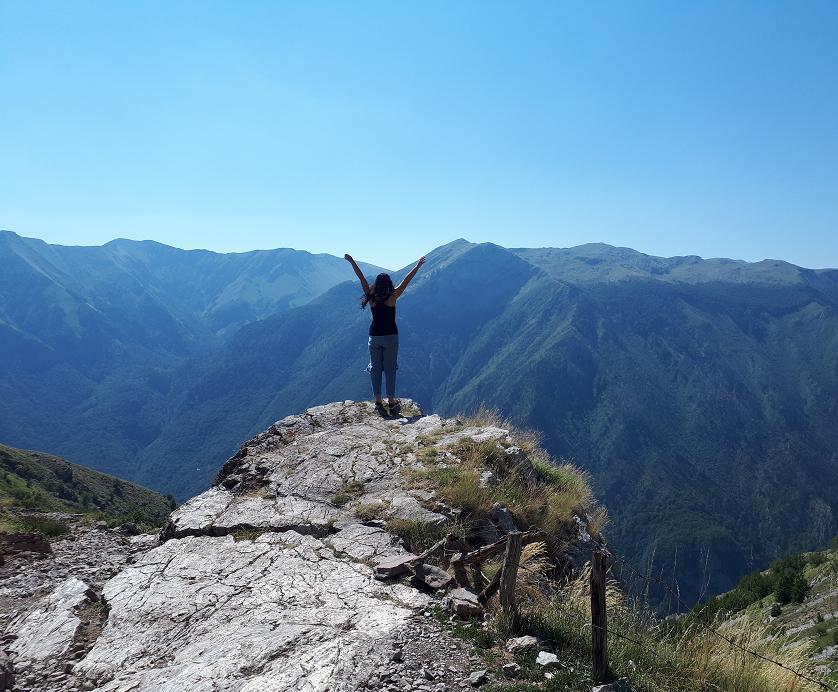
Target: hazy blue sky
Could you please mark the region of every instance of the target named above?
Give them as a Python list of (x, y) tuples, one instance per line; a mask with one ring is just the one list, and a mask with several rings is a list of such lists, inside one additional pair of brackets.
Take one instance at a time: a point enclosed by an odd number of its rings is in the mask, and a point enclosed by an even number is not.
[(457, 236), (509, 246), (568, 246), (597, 240), (662, 255), (693, 254), (751, 259), (778, 257), (809, 266), (838, 266), (838, 3), (834, 0), (727, 2), (427, 2), (108, 2), (0, 0), (0, 227), (63, 244), (99, 244), (115, 237), (152, 238), (179, 247), (236, 250), (285, 246), (355, 256), (394, 268)]

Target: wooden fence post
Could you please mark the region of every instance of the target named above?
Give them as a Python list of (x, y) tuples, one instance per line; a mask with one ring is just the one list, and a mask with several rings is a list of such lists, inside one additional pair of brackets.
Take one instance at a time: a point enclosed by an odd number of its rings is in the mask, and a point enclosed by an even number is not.
[(593, 683), (600, 684), (607, 682), (608, 674), (607, 643), (606, 584), (605, 580), (606, 568), (606, 554), (598, 550), (592, 554), (591, 585), (592, 644), (593, 666)]
[(511, 615), (516, 614), (515, 589), (522, 548), (522, 534), (516, 531), (508, 534), (506, 548), (502, 568), (499, 592), (500, 602), (504, 613)]

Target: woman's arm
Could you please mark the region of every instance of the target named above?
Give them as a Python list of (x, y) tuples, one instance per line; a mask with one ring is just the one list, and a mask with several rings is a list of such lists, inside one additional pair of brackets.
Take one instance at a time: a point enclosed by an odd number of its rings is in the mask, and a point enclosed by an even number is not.
[(370, 288), (368, 283), (363, 273), (351, 255), (345, 254), (344, 258), (349, 261), (362, 286), (362, 288), (365, 294), (369, 294)]
[(395, 289), (393, 294), (396, 298), (400, 297), (425, 261), (425, 257), (423, 255), (419, 260), (414, 268), (409, 272)]

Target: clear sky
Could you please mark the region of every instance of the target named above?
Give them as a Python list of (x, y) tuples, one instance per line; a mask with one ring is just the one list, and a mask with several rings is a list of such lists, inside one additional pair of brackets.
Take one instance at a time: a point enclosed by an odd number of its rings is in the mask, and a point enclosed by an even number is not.
[(284, 246), (354, 256), (389, 267), (403, 266), (429, 249), (459, 237), (509, 246), (564, 246), (600, 241), (661, 255), (689, 254), (755, 259), (778, 257), (807, 266), (838, 266), (838, 1), (793, 1), (522, 2), (401, 2), (159, 1), (111, 2), (0, 0), (0, 227), (62, 244), (99, 244), (115, 237), (150, 238), (181, 247), (230, 251)]

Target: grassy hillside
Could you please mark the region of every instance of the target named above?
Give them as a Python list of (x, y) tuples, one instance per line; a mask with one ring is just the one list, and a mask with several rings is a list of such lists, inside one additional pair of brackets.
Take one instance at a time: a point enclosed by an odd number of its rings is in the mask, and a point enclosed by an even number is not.
[(746, 575), (734, 589), (694, 609), (686, 621), (689, 622), (699, 617), (726, 625), (752, 626), (765, 629), (766, 638), (775, 642), (779, 648), (801, 648), (820, 673), (828, 675), (831, 682), (838, 683), (838, 538), (830, 549), (793, 555), (778, 560), (767, 570)]
[(59, 457), (0, 445), (0, 530), (15, 530), (21, 522), (14, 509), (29, 509), (42, 511), (79, 512), (110, 519), (114, 522), (130, 521), (147, 526), (161, 525), (175, 505), (173, 499), (129, 482), (73, 464)]
[[(441, 625), (451, 628), (452, 633), (472, 642), (484, 665), (499, 682), (486, 688), (491, 692), (589, 692), (593, 687), (590, 579), (589, 565), (576, 574), (556, 569), (554, 556), (562, 554), (577, 534), (573, 515), (588, 515), (590, 534), (597, 539), (603, 515), (592, 496), (586, 475), (571, 465), (555, 463), (538, 445), (536, 436), (513, 429), (511, 443), (479, 442), (467, 438), (439, 449), (436, 444), (442, 435), (421, 436), (415, 463), (406, 473), (409, 485), (436, 492), (436, 497), (459, 510), (454, 525), (435, 526), (416, 521), (388, 520), (387, 529), (401, 536), (413, 554), (424, 550), (451, 532), (468, 534), (485, 522), (496, 501), (509, 509), (518, 528), (544, 530), (545, 540), (523, 546), (515, 586), (516, 613), (505, 612), (495, 595), (485, 601), (488, 618), (463, 622), (441, 608), (434, 611)], [(632, 690), (639, 692), (812, 692), (820, 689), (816, 664), (807, 658), (801, 647), (765, 638), (762, 623), (722, 622), (723, 638), (682, 618), (680, 622), (657, 619), (640, 600), (629, 599), (618, 582), (607, 580), (605, 598), (608, 615), (608, 661), (613, 676), (629, 678)], [(503, 554), (488, 559), (464, 578), (473, 579), (478, 591), (502, 570)], [(502, 450), (510, 445), (524, 449), (534, 473), (522, 472), (522, 466), (509, 463), (509, 455)], [(536, 636), (540, 641), (537, 647), (510, 653), (506, 646), (509, 637)], [(560, 662), (548, 674), (536, 661), (539, 650), (554, 652)], [(437, 566), (451, 571), (451, 553), (442, 552), (430, 558)], [(382, 508), (375, 504), (354, 506), (355, 511), (376, 517)], [(787, 561), (777, 567), (777, 582), (783, 585), (792, 566)], [(479, 482), (484, 471), (491, 471), (495, 480), (490, 485)], [(502, 671), (506, 664), (518, 664), (511, 680)], [(494, 423), (496, 418), (482, 414), (479, 424)], [(731, 641), (759, 655), (750, 655), (731, 645)], [(788, 599), (799, 595), (791, 588)], [(478, 422), (465, 419), (464, 427)], [(780, 667), (764, 659), (779, 661)], [(807, 677), (795, 675), (790, 668)]]

